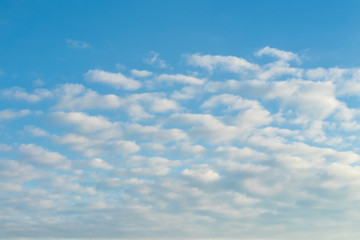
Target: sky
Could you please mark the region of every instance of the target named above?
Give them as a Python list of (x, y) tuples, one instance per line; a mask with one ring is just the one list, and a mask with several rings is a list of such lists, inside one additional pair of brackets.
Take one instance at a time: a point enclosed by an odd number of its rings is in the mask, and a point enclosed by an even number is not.
[(0, 239), (25, 240), (185, 239), (219, 240), (336, 239), (359, 239), (360, 207), (360, 61), (359, 1), (306, 0), (302, 1), (275, 0), (237, 1), (226, 0), (142, 1), (86, 1), (0, 0)]

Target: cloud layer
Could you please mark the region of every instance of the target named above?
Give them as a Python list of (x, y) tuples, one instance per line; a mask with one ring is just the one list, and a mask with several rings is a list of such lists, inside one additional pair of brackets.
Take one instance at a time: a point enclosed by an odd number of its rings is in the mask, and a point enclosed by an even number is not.
[[(255, 52), (253, 62), (242, 57), (201, 54), (183, 54), (181, 62), (186, 64), (186, 70), (178, 72), (153, 52), (144, 62), (158, 68), (157, 72), (139, 68), (118, 73), (97, 69), (88, 69), (81, 82), (67, 82), (47, 88), (27, 89), (23, 86), (1, 89), (0, 94), (4, 106), (0, 111), (0, 193), (0, 238), (17, 239), (29, 237), (35, 239), (91, 238), (102, 239), (112, 238), (167, 239), (175, 235), (179, 238), (240, 239), (305, 239), (307, 230), (320, 239), (350, 239), (359, 233), (357, 225), (360, 216), (355, 210), (360, 202), (359, 133), (360, 129), (358, 103), (360, 84), (360, 68), (301, 68), (301, 60), (297, 53), (266, 47)], [(87, 49), (86, 44), (68, 40), (69, 45)]]

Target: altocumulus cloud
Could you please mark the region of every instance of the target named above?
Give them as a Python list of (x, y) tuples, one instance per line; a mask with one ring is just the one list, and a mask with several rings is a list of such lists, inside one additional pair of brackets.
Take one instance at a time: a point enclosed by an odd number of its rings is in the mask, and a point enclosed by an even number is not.
[[(351, 237), (360, 234), (357, 224), (360, 220), (360, 215), (356, 210), (360, 203), (360, 147), (360, 113), (357, 106), (360, 86), (360, 68), (306, 68), (301, 65), (304, 60), (295, 53), (267, 46), (254, 52), (252, 60), (232, 55), (226, 56), (197, 53), (181, 55), (181, 71), (176, 69), (177, 63), (171, 62), (172, 68), (153, 51), (145, 61), (153, 70), (146, 70), (141, 62), (128, 72), (113, 72), (96, 69), (84, 70), (82, 82), (67, 82), (47, 88), (27, 89), (22, 85), (0, 90), (3, 108), (0, 112), (0, 207), (0, 238), (7, 239), (65, 239), (99, 239), (130, 238), (139, 239), (172, 238), (175, 233), (179, 238), (264, 239), (268, 236), (283, 236), (287, 239), (307, 239), (305, 232), (309, 231), (317, 239), (356, 239)], [(68, 46), (81, 49), (90, 48), (87, 43), (67, 39)]]

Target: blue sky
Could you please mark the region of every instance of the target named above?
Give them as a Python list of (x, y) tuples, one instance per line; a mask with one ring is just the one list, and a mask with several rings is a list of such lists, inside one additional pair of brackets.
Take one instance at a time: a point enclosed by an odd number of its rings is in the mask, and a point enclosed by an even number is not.
[(202, 1), (0, 1), (0, 239), (7, 239), (231, 239), (358, 239), (360, 195), (359, 100), (360, 94), (359, 1)]

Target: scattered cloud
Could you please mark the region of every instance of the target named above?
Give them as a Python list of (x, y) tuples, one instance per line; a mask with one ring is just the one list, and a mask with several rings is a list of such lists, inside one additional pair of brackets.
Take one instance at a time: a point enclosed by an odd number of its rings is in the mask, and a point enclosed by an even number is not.
[(185, 55), (184, 56), (188, 64), (193, 66), (198, 67), (204, 68), (210, 72), (212, 72), (216, 69), (223, 71), (227, 71), (237, 73), (245, 73), (248, 71), (258, 71), (260, 67), (256, 64), (250, 63), (245, 59), (233, 56), (207, 55), (203, 55), (196, 53), (197, 54)]
[(43, 165), (47, 165), (54, 166), (59, 168), (68, 169), (71, 167), (71, 161), (69, 160), (64, 156), (56, 152), (51, 152), (39, 146), (32, 144), (21, 144), (18, 149), (20, 158), (27, 162), (35, 164)]
[(68, 47), (75, 49), (87, 49), (91, 48), (91, 47), (88, 43), (81, 41), (70, 39), (66, 39), (66, 44), (67, 42)]
[(118, 108), (124, 104), (123, 100), (116, 95), (112, 94), (101, 95), (94, 91), (90, 89), (86, 89), (83, 85), (79, 84), (65, 84), (58, 87), (55, 92), (59, 100), (53, 109), (70, 110), (78, 110), (101, 109), (113, 109)]
[(45, 84), (43, 80), (41, 79), (37, 79), (32, 82), (33, 86), (38, 87), (40, 87), (44, 85)]
[(9, 109), (4, 110), (0, 111), (0, 121), (9, 120), (13, 119), (18, 118), (24, 117), (30, 114), (31, 112), (31, 111), (27, 109), (19, 110), (20, 111)]
[(201, 164), (203, 165), (196, 166), (192, 169), (186, 169), (182, 171), (182, 173), (185, 177), (186, 176), (208, 183), (212, 182), (217, 181), (220, 179), (220, 175), (216, 172), (209, 168), (209, 166), (205, 164)]
[[(146, 62), (160, 69), (149, 72), (140, 66), (129, 71), (129, 75), (94, 69), (87, 70), (83, 84), (67, 82), (46, 88), (25, 89), (24, 86), (0, 89), (3, 107), (0, 111), (0, 192), (4, 193), (0, 199), (0, 222), (8, 223), (2, 236), (13, 236), (21, 229), (24, 236), (64, 238), (81, 236), (106, 239), (125, 235), (131, 238), (143, 238), (149, 233), (156, 237), (169, 231), (177, 233), (179, 237), (195, 236), (221, 238), (240, 235), (245, 232), (260, 232), (266, 234), (293, 232), (292, 224), (304, 229), (317, 229), (320, 225), (325, 228), (358, 221), (360, 215), (353, 211), (360, 200), (359, 136), (360, 130), (358, 105), (360, 68), (310, 68), (301, 66), (297, 53), (266, 47), (254, 53), (259, 57), (268, 56), (265, 63), (257, 57), (250, 60), (236, 56), (193, 54), (184, 55), (187, 65), (180, 67), (178, 72), (164, 73), (161, 68), (170, 67), (154, 51)], [(39, 81), (32, 86), (39, 87), (44, 83)], [(105, 87), (90, 83), (94, 82), (110, 86)], [(25, 116), (27, 121), (14, 121)], [(66, 234), (55, 229), (67, 229)], [(334, 220), (328, 220), (328, 216), (333, 216)]]
[(266, 55), (267, 55), (278, 58), (282, 61), (289, 61), (294, 60), (299, 61), (299, 57), (296, 54), (289, 51), (285, 51), (274, 48), (272, 48), (268, 46), (266, 46), (255, 53), (255, 55), (260, 57)]
[(156, 51), (151, 51), (149, 57), (144, 59), (144, 62), (150, 65), (152, 65), (159, 68), (168, 68), (169, 66), (165, 61), (159, 58), (159, 53), (155, 52)]
[(109, 164), (102, 159), (100, 158), (95, 158), (90, 161), (90, 165), (91, 167), (96, 168), (107, 170), (112, 170), (114, 167)]
[(145, 70), (142, 70), (132, 69), (131, 72), (132, 75), (136, 77), (148, 77), (152, 75), (153, 73), (149, 71)]
[(84, 75), (86, 80), (90, 82), (97, 82), (101, 83), (115, 87), (115, 89), (119, 89), (122, 88), (126, 90), (135, 90), (141, 87), (142, 84), (138, 81), (135, 80), (131, 78), (129, 78), (120, 73), (112, 73), (96, 69), (94, 70), (90, 70)]
[(11, 100), (11, 99), (27, 101), (28, 102), (35, 103), (47, 98), (51, 98), (52, 96), (52, 92), (46, 89), (36, 89), (31, 93), (27, 93), (24, 89), (17, 87), (12, 87), (14, 88), (6, 89), (2, 90), (0, 94), (4, 98)]
[(27, 125), (29, 126), (26, 126), (23, 128), (33, 136), (36, 137), (45, 137), (49, 135), (49, 133), (42, 129), (32, 125)]
[(172, 75), (166, 74), (162, 74), (157, 77), (157, 78), (159, 81), (170, 82), (176, 82), (185, 84), (189, 84), (200, 85), (204, 84), (205, 80), (203, 79), (199, 79), (195, 77), (183, 75), (181, 74)]

